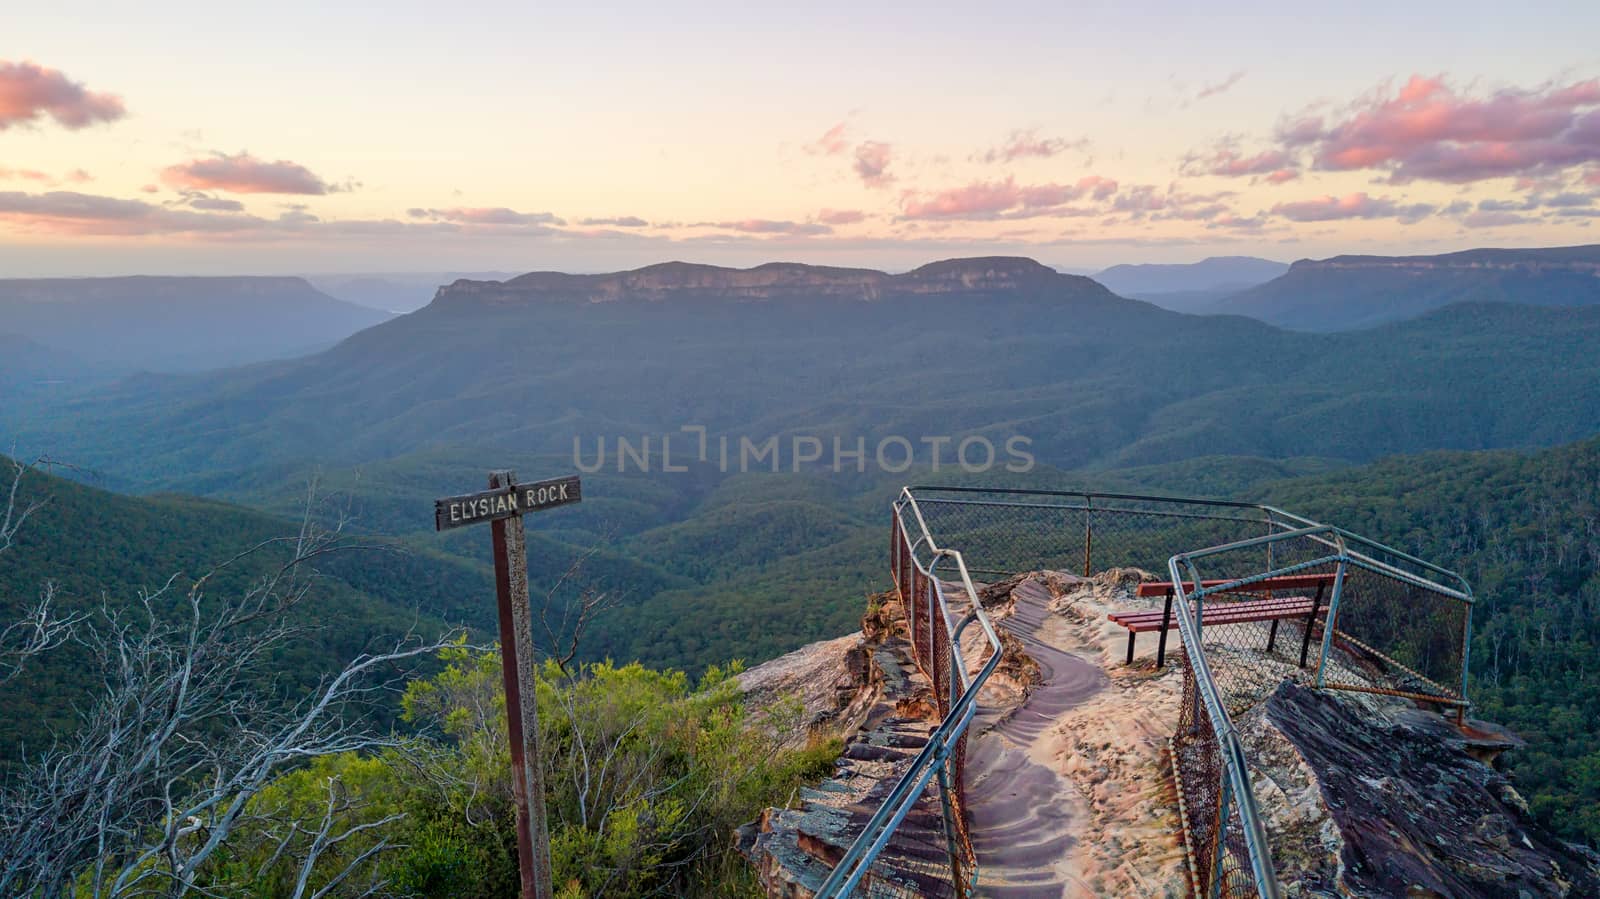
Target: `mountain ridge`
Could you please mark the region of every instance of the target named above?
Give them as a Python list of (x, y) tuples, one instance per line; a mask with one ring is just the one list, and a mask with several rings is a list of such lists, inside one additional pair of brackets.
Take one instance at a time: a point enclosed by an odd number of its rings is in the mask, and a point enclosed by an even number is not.
[(1448, 305), (1467, 302), (1491, 302), (1527, 306), (1584, 306), (1600, 304), (1600, 244), (1579, 246), (1517, 249), (1478, 248), (1431, 256), (1342, 255), (1319, 260), (1297, 259), (1281, 277), (1217, 301), (1208, 311), (1249, 316), (1290, 330), (1333, 331), (1360, 329), (1417, 316)]
[(1055, 289), (1085, 298), (1106, 299), (1116, 296), (1090, 278), (1060, 273), (1027, 257), (994, 257), (943, 259), (897, 275), (875, 269), (820, 266), (789, 262), (772, 262), (744, 269), (675, 261), (619, 272), (599, 274), (573, 274), (551, 271), (531, 272), (502, 282), (459, 280), (438, 290), (434, 303), (504, 305), (537, 300), (600, 303), (627, 301), (661, 302), (678, 296), (702, 299), (765, 301), (802, 297), (839, 299), (868, 302), (907, 296), (995, 291), (1033, 294)]
[(50, 348), (68, 351), (101, 369), (109, 371), (192, 371), (246, 364), (313, 351), (394, 317), (387, 313), (335, 299), (296, 276), (122, 276), (105, 278), (0, 279), (0, 319), (7, 330)]
[(1115, 265), (1090, 274), (1092, 278), (1120, 295), (1148, 299), (1153, 295), (1176, 294), (1202, 294), (1222, 296), (1222, 291), (1236, 292), (1267, 282), (1289, 270), (1288, 264), (1253, 256), (1211, 256), (1198, 262), (1173, 264), (1141, 263)]

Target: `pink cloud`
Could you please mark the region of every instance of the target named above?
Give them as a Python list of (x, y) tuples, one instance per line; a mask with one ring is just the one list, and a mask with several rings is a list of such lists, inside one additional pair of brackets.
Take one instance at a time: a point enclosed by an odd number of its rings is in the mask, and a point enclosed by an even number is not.
[(549, 212), (523, 213), (506, 207), (456, 207), (444, 209), (433, 209), (413, 208), (408, 210), (408, 215), (413, 218), (449, 222), (457, 224), (481, 226), (557, 226), (566, 224), (562, 219)]
[(1072, 184), (1018, 185), (1012, 177), (1003, 181), (977, 182), (925, 196), (907, 192), (902, 198), (902, 216), (908, 219), (987, 219), (1003, 217), (1020, 217), (1045, 210), (1055, 214), (1066, 204), (1087, 198), (1104, 203), (1120, 189), (1117, 181), (1091, 174)]
[(82, 169), (76, 169), (63, 175), (58, 178), (42, 171), (30, 169), (11, 169), (0, 167), (0, 180), (22, 180), (31, 181), (54, 185), (64, 182), (75, 183), (83, 183), (93, 180), (93, 176)]
[(1530, 90), (1504, 89), (1486, 97), (1469, 97), (1456, 92), (1443, 77), (1414, 76), (1391, 97), (1385, 91), (1357, 104), (1341, 121), (1279, 134), (1286, 144), (1311, 144), (1319, 167), (1332, 170), (1377, 169), (1387, 171), (1394, 183), (1425, 180), (1459, 183), (1517, 175), (1600, 161), (1600, 79)]
[(0, 219), (28, 229), (54, 233), (89, 235), (139, 235), (257, 230), (265, 225), (265, 220), (248, 216), (228, 216), (166, 208), (142, 201), (64, 191), (51, 191), (41, 194), (0, 191)]
[(1034, 130), (1018, 130), (1012, 132), (1004, 143), (988, 150), (975, 158), (987, 163), (1010, 162), (1024, 158), (1050, 158), (1072, 149), (1085, 149), (1088, 145), (1087, 138), (1071, 141), (1061, 138), (1040, 138)]
[(640, 228), (649, 226), (648, 220), (635, 216), (623, 216), (619, 217), (595, 218), (581, 219), (580, 224), (586, 226), (604, 226), (624, 228)]
[(219, 154), (167, 167), (162, 173), (162, 180), (172, 187), (187, 190), (221, 190), (236, 193), (257, 193), (311, 195), (321, 195), (340, 189), (322, 180), (303, 165), (285, 160), (269, 162), (255, 158), (246, 151), (235, 155)]
[(866, 186), (876, 188), (884, 187), (893, 182), (894, 177), (886, 171), (892, 160), (892, 147), (888, 144), (875, 141), (865, 141), (855, 148), (854, 170)]
[(242, 212), (244, 208), (243, 204), (237, 200), (199, 195), (194, 195), (187, 200), (187, 205), (194, 209), (205, 211), (234, 212)]
[(1537, 220), (1530, 217), (1507, 211), (1478, 211), (1462, 217), (1461, 223), (1470, 228), (1481, 228), (1507, 226), (1532, 222)]
[(744, 220), (694, 223), (691, 227), (708, 227), (748, 234), (806, 236), (832, 233), (832, 228), (824, 224), (804, 223), (782, 220), (748, 219)]
[(1278, 185), (1299, 178), (1301, 173), (1298, 170), (1285, 168), (1273, 171), (1264, 176), (1264, 180), (1271, 184)]
[(0, 61), (0, 131), (16, 125), (32, 124), (47, 115), (64, 128), (76, 130), (98, 123), (108, 123), (124, 117), (126, 113), (122, 100), (114, 94), (88, 91), (82, 84), (70, 80), (60, 71), (44, 67), (30, 61), (14, 62)]
[(1234, 147), (1225, 145), (1220, 147), (1207, 157), (1192, 156), (1185, 161), (1184, 170), (1192, 174), (1205, 174), (1226, 177), (1240, 177), (1268, 175), (1278, 171), (1291, 169), (1295, 163), (1293, 157), (1288, 151), (1280, 149), (1266, 150), (1251, 156), (1245, 156)]
[(860, 223), (866, 218), (866, 214), (859, 210), (841, 210), (823, 209), (816, 215), (816, 220), (826, 225), (846, 225)]
[(849, 147), (849, 140), (844, 136), (847, 129), (847, 122), (841, 121), (828, 129), (814, 142), (806, 146), (807, 152), (820, 155), (838, 155), (846, 151)]
[(1271, 211), (1275, 214), (1296, 222), (1312, 222), (1353, 219), (1396, 218), (1407, 221), (1419, 219), (1436, 210), (1433, 206), (1426, 204), (1404, 204), (1388, 198), (1374, 198), (1362, 191), (1341, 197), (1329, 196), (1309, 200), (1277, 204)]

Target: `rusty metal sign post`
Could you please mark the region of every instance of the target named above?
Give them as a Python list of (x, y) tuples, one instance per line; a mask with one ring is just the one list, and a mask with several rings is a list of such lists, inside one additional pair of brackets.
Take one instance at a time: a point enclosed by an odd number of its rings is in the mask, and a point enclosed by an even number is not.
[(553, 895), (550, 853), (540, 753), (536, 687), (523, 515), (581, 501), (581, 484), (577, 475), (520, 485), (511, 470), (491, 471), (486, 492), (436, 499), (436, 530), (442, 531), (487, 521), (491, 523), (503, 676), (506, 699), (508, 734), (511, 750), (522, 899), (550, 899)]

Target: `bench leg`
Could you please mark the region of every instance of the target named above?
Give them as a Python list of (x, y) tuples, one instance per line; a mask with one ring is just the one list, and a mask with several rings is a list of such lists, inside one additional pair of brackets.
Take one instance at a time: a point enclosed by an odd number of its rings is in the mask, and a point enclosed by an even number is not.
[(1130, 629), (1129, 632), (1128, 645), (1125, 665), (1132, 666), (1134, 659), (1135, 647), (1135, 643), (1137, 632)]
[(1167, 641), (1167, 635), (1171, 622), (1173, 595), (1172, 591), (1167, 593), (1162, 624), (1159, 637), (1157, 661), (1157, 669), (1164, 667), (1164, 658)]
[(1269, 639), (1267, 647), (1267, 653), (1270, 654), (1274, 651), (1276, 636), (1280, 620), (1276, 618), (1272, 620), (1269, 632)]
[(1307, 664), (1309, 647), (1311, 639), (1311, 635), (1314, 628), (1318, 609), (1323, 595), (1324, 588), (1320, 583), (1313, 598), (1312, 609), (1306, 622), (1299, 663), (1299, 667), (1304, 669)]

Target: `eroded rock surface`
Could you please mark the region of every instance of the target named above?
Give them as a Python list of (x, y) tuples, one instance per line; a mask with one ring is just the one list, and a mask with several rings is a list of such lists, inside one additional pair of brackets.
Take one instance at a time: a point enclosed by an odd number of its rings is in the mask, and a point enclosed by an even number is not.
[(1600, 897), (1600, 856), (1562, 841), (1538, 826), (1506, 778), (1473, 757), (1475, 738), (1462, 733), (1438, 715), (1405, 707), (1403, 703), (1371, 703), (1286, 682), (1266, 701), (1267, 719), (1293, 744), (1315, 776), (1326, 813), (1339, 829), (1340, 844), (1334, 882), (1325, 884), (1341, 895), (1429, 897), (1479, 896), (1506, 897)]
[[(767, 895), (779, 899), (804, 899), (815, 893), (907, 769), (939, 723), (930, 686), (913, 661), (898, 600), (873, 596), (861, 636), (814, 646), (750, 670), (740, 681), (755, 693), (750, 702), (783, 702), (785, 686), (798, 687), (813, 728), (831, 723), (845, 725), (846, 743), (833, 775), (814, 788), (802, 790), (792, 808), (768, 808), (758, 821), (739, 829), (738, 848), (755, 865)], [(942, 821), (935, 790), (928, 790), (897, 830), (870, 876), (899, 895), (938, 895), (947, 890), (948, 865)], [(824, 668), (829, 658), (859, 660), (863, 673), (847, 679), (864, 687), (848, 701), (830, 713), (827, 696), (844, 697), (850, 692)]]

